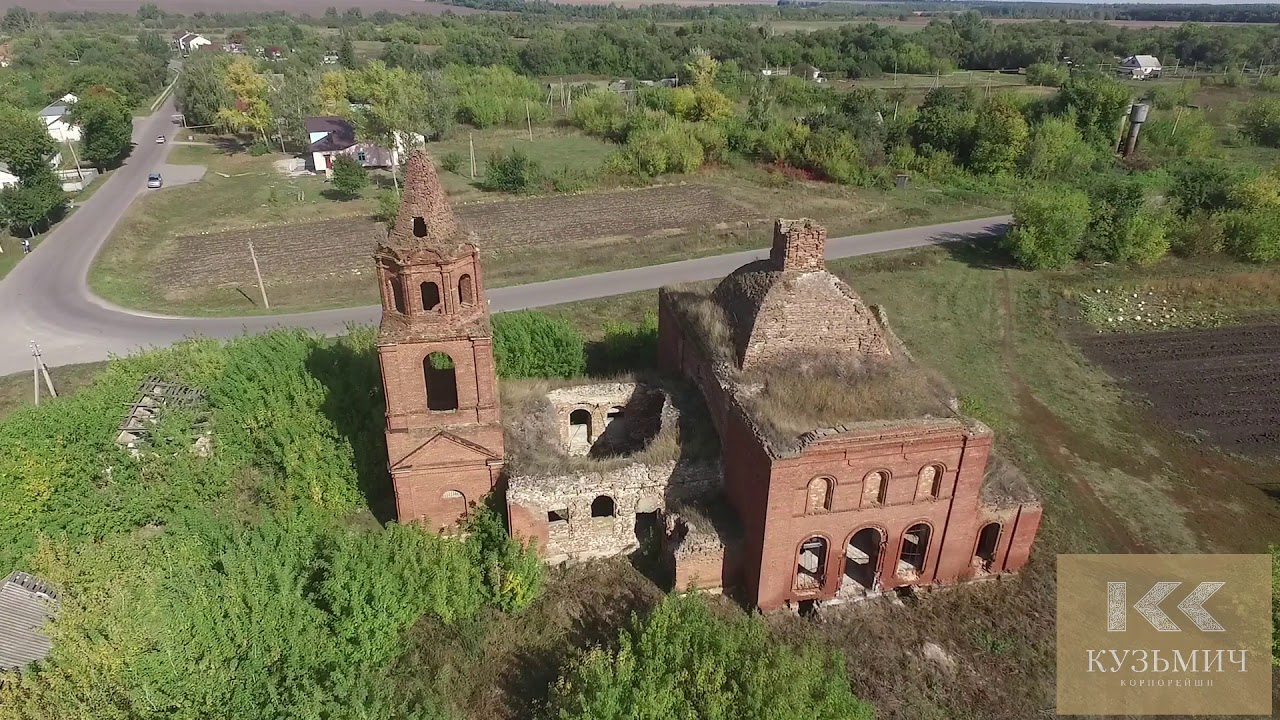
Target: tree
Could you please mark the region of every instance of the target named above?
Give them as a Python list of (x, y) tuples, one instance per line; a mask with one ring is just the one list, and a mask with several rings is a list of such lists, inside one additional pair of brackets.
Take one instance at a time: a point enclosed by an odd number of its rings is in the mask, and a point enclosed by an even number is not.
[(536, 311), (519, 311), (495, 315), (493, 321), (495, 361), (501, 376), (507, 378), (540, 378), (544, 377), (569, 378), (581, 376), (586, 368), (584, 341), (572, 324)]
[(21, 6), (15, 6), (10, 8), (6, 11), (2, 21), (0, 21), (0, 28), (9, 33), (20, 33), (32, 29), (35, 25), (35, 19), (33, 14), (28, 10)]
[(132, 113), (119, 94), (106, 88), (95, 88), (82, 95), (79, 101), (73, 106), (72, 117), (80, 123), (82, 129), (81, 156), (88, 162), (100, 168), (114, 167), (131, 147), (132, 123)]
[(145, 21), (152, 20), (158, 20), (163, 17), (163, 13), (154, 2), (148, 2), (140, 6), (136, 13), (139, 20)]
[(43, 228), (56, 219), (65, 210), (67, 199), (60, 181), (50, 168), (46, 165), (35, 173), (21, 178), (17, 184), (11, 185), (0, 191), (0, 215), (13, 229), (26, 231), (29, 236), (34, 237), (37, 228)]
[(49, 160), (55, 154), (57, 146), (42, 123), (34, 114), (11, 107), (0, 107), (0, 125), (6, 129), (0, 136), (0, 163), (6, 164), (11, 172), (21, 179), (34, 178), (43, 172), (49, 170)]
[(1118, 141), (1118, 129), (1131, 98), (1129, 89), (1120, 81), (1098, 73), (1075, 73), (1063, 86), (1054, 101), (1060, 112), (1072, 111), (1083, 136), (1090, 143), (1100, 146), (1112, 146)]
[(1224, 214), (1225, 247), (1237, 259), (1257, 263), (1280, 262), (1280, 209), (1265, 209), (1263, 210), (1234, 210)]
[(338, 56), (340, 66), (351, 71), (357, 68), (357, 60), (352, 39), (348, 33), (342, 32)]
[(184, 114), (186, 125), (194, 127), (202, 127), (214, 125), (222, 111), (233, 107), (235, 100), (226, 84), (226, 67), (230, 60), (221, 53), (198, 53), (185, 61), (175, 89), (178, 105)]
[(1026, 149), (1019, 161), (1019, 173), (1026, 177), (1042, 180), (1052, 179), (1070, 180), (1088, 173), (1097, 154), (1096, 149), (1084, 142), (1083, 137), (1073, 119), (1050, 116), (1044, 118), (1032, 128)]
[(268, 142), (266, 132), (271, 123), (272, 117), (268, 100), (268, 85), (266, 79), (256, 71), (252, 61), (247, 58), (241, 57), (232, 60), (227, 66), (225, 82), (226, 90), (234, 100), (234, 105), (220, 110), (217, 115), (217, 123), (225, 129), (236, 132), (251, 131), (259, 135), (264, 143)]
[(1073, 261), (1081, 250), (1083, 237), (1090, 220), (1088, 197), (1081, 191), (1067, 187), (1051, 187), (1034, 190), (1020, 198), (1014, 209), (1014, 226), (1005, 239), (1006, 245), (1019, 263), (1031, 269), (1062, 269)]
[(1024, 151), (1028, 141), (1029, 132), (1027, 124), (1020, 110), (1011, 97), (1002, 94), (986, 102), (979, 111), (973, 130), (973, 143), (970, 159), (972, 169), (980, 173), (996, 175), (1013, 173), (1017, 161)]
[(1061, 65), (1049, 63), (1035, 63), (1026, 67), (1026, 81), (1028, 85), (1059, 87), (1069, 80), (1070, 74), (1067, 68)]
[(1236, 184), (1236, 173), (1223, 163), (1218, 161), (1195, 158), (1189, 158), (1175, 171), (1173, 180), (1169, 189), (1169, 195), (1175, 201), (1177, 212), (1185, 218), (1198, 213), (1216, 213), (1231, 207), (1231, 195)]
[(339, 70), (326, 72), (321, 75), (317, 89), (318, 96), (317, 101), (321, 113), (331, 115), (346, 115), (350, 113), (350, 105), (347, 95), (348, 90), (347, 73)]
[(919, 149), (926, 147), (948, 153), (957, 158), (963, 155), (969, 142), (971, 131), (976, 120), (973, 110), (973, 94), (966, 89), (939, 87), (931, 90), (925, 97), (909, 130), (912, 143)]
[(1280, 147), (1280, 100), (1272, 98), (1255, 98), (1237, 113), (1242, 132), (1256, 144), (1268, 147)]
[(333, 162), (332, 171), (332, 184), (335, 189), (349, 197), (357, 196), (361, 190), (368, 185), (368, 177), (365, 169), (358, 160), (348, 155), (343, 154), (336, 157)]
[(137, 38), (138, 50), (147, 55), (161, 60), (167, 62), (171, 54), (170, 47), (158, 33), (153, 31), (147, 31), (139, 34)]
[[(348, 74), (348, 89), (351, 96), (364, 102), (366, 107), (355, 114), (360, 137), (393, 149), (398, 154), (415, 142), (415, 135), (426, 136), (432, 134), (424, 109), (428, 105), (424, 84), (420, 78), (402, 68), (389, 68), (380, 61), (372, 61), (359, 70)], [(397, 184), (395, 171), (397, 163), (392, 163), (393, 183)]]
[(320, 114), (320, 76), (313, 68), (289, 65), (284, 74), (270, 89), (269, 98), (270, 109), (277, 122), (277, 128), (285, 141), (297, 148), (305, 150), (309, 146), (310, 138), (305, 126), (306, 117)]
[(711, 611), (702, 595), (669, 595), (644, 621), (633, 616), (631, 626), (620, 634), (617, 650), (596, 647), (571, 664), (556, 683), (544, 718), (560, 720), (661, 720), (667, 718), (734, 718), (744, 720), (806, 720), (813, 718), (872, 720), (873, 708), (853, 695), (842, 657), (810, 647), (791, 647), (773, 639), (763, 620), (754, 616), (729, 621)]

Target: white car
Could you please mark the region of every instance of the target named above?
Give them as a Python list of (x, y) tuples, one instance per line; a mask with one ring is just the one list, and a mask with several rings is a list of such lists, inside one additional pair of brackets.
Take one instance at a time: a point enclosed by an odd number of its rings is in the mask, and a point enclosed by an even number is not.
[(150, 174), (147, 180), (147, 188), (156, 189), (163, 187), (163, 181), (162, 176), (158, 173)]
[(160, 135), (156, 137), (156, 141), (154, 141), (158, 144), (163, 144), (167, 141), (166, 140), (165, 136), (161, 135)]

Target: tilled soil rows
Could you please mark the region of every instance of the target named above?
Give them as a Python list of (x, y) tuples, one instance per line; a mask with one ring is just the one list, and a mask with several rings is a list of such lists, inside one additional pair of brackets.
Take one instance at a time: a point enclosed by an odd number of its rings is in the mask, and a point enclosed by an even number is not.
[(1145, 394), (1157, 415), (1180, 431), (1206, 436), (1227, 451), (1269, 456), (1280, 454), (1280, 324), (1262, 324), (1212, 329), (1138, 334), (1107, 334), (1091, 336), (1081, 341), (1087, 355), (1132, 390)]
[[(625, 191), (559, 196), (458, 206), (456, 210), (465, 224), (477, 235), (482, 251), (551, 243), (560, 244), (674, 234), (697, 228), (722, 229), (749, 218), (748, 211), (709, 186), (679, 185)], [(252, 241), (266, 285), (315, 281), (342, 275), (359, 275), (373, 272), (371, 255), (377, 240), (384, 236), (383, 225), (362, 216), (178, 237), (150, 262), (154, 282), (176, 297), (209, 288), (251, 286), (254, 275), (248, 245)]]

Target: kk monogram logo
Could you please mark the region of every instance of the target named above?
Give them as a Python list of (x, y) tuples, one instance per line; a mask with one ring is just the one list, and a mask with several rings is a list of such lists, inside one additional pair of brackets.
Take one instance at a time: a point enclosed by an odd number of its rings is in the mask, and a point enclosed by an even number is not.
[[(1156, 583), (1132, 606), (1152, 627), (1161, 632), (1181, 632), (1181, 628), (1158, 606), (1183, 583), (1174, 581), (1162, 581)], [(1224, 628), (1202, 605), (1224, 586), (1225, 582), (1200, 582), (1176, 607), (1202, 632), (1224, 632)], [(1127, 582), (1107, 582), (1107, 632), (1124, 632), (1127, 628)]]

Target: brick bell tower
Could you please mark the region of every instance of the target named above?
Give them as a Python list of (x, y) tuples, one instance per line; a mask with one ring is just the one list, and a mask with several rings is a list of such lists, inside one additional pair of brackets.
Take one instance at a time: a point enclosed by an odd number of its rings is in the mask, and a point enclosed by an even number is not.
[(477, 501), (497, 483), (504, 456), (490, 321), (475, 238), (462, 227), (447, 199), (426, 151), (417, 149), (408, 159), (401, 204), (393, 229), (375, 251), (382, 305), (378, 347), (386, 404), (386, 441), (399, 522), (419, 521), (436, 529), (447, 529), (466, 515), (469, 503)]

